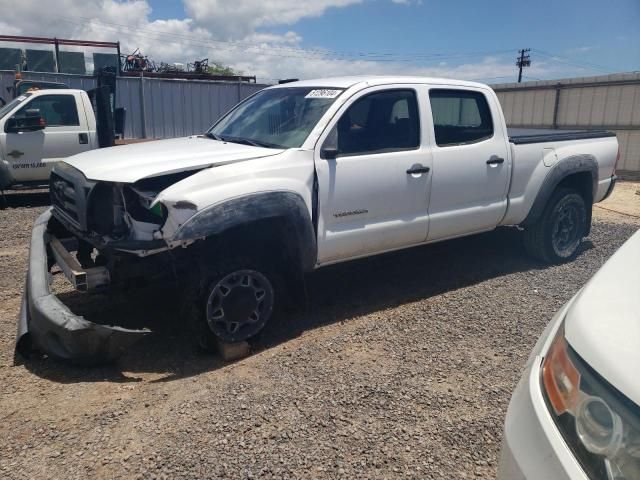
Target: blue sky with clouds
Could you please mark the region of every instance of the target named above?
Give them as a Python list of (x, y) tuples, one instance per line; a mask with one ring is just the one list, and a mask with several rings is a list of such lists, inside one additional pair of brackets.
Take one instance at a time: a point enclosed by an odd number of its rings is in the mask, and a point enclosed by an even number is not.
[[(457, 65), (477, 61), (487, 56), (494, 56), (505, 62), (512, 62), (519, 47), (531, 47), (534, 67), (537, 60), (550, 65), (553, 73), (588, 75), (640, 69), (640, 0), (614, 0), (607, 2), (592, 0), (539, 0), (535, 2), (512, 0), (475, 1), (471, 0), (448, 1), (432, 0), (398, 2), (373, 0), (342, 7), (328, 8), (322, 15), (302, 18), (292, 24), (268, 26), (257, 31), (280, 34), (293, 31), (301, 37), (300, 49), (321, 48), (336, 52), (389, 54), (371, 58), (388, 60), (395, 59), (413, 66)], [(186, 16), (182, 3), (151, 0), (151, 19), (180, 18)], [(530, 77), (535, 77), (536, 69), (532, 67)]]
[(525, 70), (525, 79), (553, 79), (640, 70), (640, 0), (541, 0), (535, 1), (507, 0), (129, 0), (47, 0), (46, 16), (42, 12), (42, 0), (0, 0), (6, 6), (0, 19), (2, 33), (121, 42), (123, 53), (138, 49), (157, 63), (187, 63), (207, 57), (248, 75), (256, 75), (260, 81), (272, 82), (280, 78), (306, 78), (359, 74), (411, 74), (469, 79), (495, 83), (513, 81), (516, 77), (515, 57), (519, 48), (531, 48), (532, 67)]

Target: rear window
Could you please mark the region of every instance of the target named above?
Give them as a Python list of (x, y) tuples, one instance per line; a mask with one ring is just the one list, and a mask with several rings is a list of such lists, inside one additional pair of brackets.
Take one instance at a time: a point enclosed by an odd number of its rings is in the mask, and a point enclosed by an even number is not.
[(481, 93), (472, 91), (458, 90), (434, 89), (429, 92), (433, 119), (436, 142), (438, 146), (446, 146), (461, 145), (478, 142), (493, 136), (493, 123), (489, 107), (485, 96)]

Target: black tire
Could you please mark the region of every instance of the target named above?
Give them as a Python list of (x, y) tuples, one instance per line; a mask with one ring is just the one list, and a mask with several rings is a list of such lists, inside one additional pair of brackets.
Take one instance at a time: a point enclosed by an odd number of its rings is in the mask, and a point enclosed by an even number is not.
[(197, 300), (196, 319), (196, 330), (199, 346), (208, 351), (216, 350), (218, 342), (227, 343), (241, 342), (256, 337), (265, 327), (273, 315), (279, 283), (275, 270), (263, 262), (241, 257), (231, 257), (208, 269), (206, 275), (200, 282), (201, 288)]
[(587, 208), (584, 198), (573, 189), (565, 188), (560, 188), (551, 197), (542, 215), (536, 223), (525, 228), (524, 235), (524, 245), (527, 253), (533, 257), (546, 263), (555, 264), (563, 263), (572, 260), (577, 256), (581, 242), (587, 231), (587, 223), (588, 219)]

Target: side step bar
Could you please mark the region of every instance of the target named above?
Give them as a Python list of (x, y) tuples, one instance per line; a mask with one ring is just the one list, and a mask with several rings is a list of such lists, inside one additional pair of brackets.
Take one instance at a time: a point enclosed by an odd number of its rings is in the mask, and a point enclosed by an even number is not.
[(49, 245), (55, 261), (74, 288), (80, 291), (86, 291), (110, 284), (110, 276), (107, 267), (95, 267), (84, 269), (80, 264), (74, 255), (67, 250), (60, 240), (54, 237), (50, 237), (49, 241)]

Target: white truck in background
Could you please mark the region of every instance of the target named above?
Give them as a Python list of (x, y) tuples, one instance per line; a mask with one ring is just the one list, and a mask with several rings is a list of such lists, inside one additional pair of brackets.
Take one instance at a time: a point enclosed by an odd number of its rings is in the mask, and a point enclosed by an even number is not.
[(582, 238), (590, 233), (592, 204), (609, 196), (615, 182), (615, 166), (619, 153), (615, 134), (606, 131), (508, 130), (496, 94), (488, 86), (472, 82), (414, 77), (346, 77), (288, 83), (264, 89), (240, 103), (203, 135), (83, 153), (56, 165), (51, 176), (52, 207), (37, 220), (32, 236), (28, 277), (19, 324), (18, 345), (32, 345), (60, 358), (88, 362), (113, 358), (148, 330), (131, 330), (118, 326), (97, 325), (73, 313), (48, 290), (48, 269), (56, 262), (77, 290), (118, 289), (134, 278), (146, 283), (175, 279), (197, 312), (197, 334), (200, 344), (244, 341), (262, 331), (283, 296), (304, 291), (304, 273), (330, 264), (509, 226), (521, 227), (527, 252), (544, 262), (559, 263), (577, 256)]
[(21, 83), (34, 84), (35, 89), (18, 93), (15, 98), (0, 108), (0, 194), (8, 189), (48, 186), (50, 173), (54, 164), (71, 156), (90, 150), (113, 145), (114, 133), (122, 131), (124, 118), (116, 126), (114, 115), (109, 105), (108, 92), (102, 92), (103, 86), (89, 91), (70, 89), (61, 84), (52, 89), (37, 89), (38, 82), (28, 82), (22, 81), (17, 84), (18, 89)]
[(98, 147), (95, 117), (86, 91), (66, 90), (37, 90), (20, 95), (0, 109), (0, 190), (5, 190), (15, 186), (47, 185), (50, 173), (54, 163), (71, 156)]

